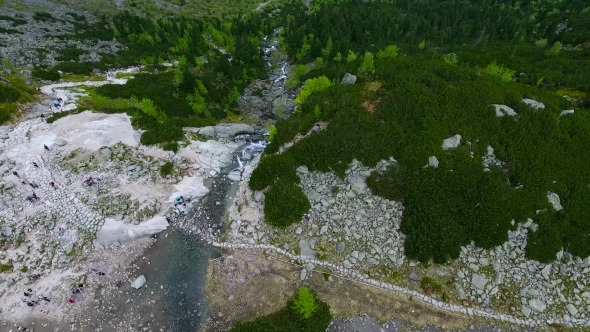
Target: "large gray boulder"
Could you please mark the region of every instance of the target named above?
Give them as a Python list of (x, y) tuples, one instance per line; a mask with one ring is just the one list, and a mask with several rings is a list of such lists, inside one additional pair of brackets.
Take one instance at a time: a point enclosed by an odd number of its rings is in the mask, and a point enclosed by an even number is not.
[(353, 84), (356, 82), (357, 78), (356, 76), (349, 73), (346, 73), (342, 79), (341, 82), (341, 84)]
[(523, 98), (525, 99), (522, 99), (522, 102), (536, 109), (544, 109), (545, 107), (545, 105), (541, 102), (539, 102), (535, 100), (527, 98)]

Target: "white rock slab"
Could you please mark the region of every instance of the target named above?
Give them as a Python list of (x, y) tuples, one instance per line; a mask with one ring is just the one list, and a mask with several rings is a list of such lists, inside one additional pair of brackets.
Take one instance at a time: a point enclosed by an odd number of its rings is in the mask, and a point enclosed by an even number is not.
[(541, 102), (539, 102), (535, 100), (527, 98), (523, 98), (525, 99), (522, 99), (522, 102), (536, 109), (544, 109), (545, 107), (545, 105)]
[(560, 203), (560, 197), (556, 194), (552, 192), (548, 191), (547, 193), (547, 197), (550, 203), (556, 211), (559, 211), (563, 209), (563, 208)]
[(444, 150), (448, 150), (452, 148), (455, 148), (459, 146), (461, 142), (462, 136), (458, 134), (455, 135), (450, 137), (444, 140), (442, 145), (442, 149)]
[(499, 117), (503, 117), (506, 115), (510, 116), (514, 116), (518, 114), (511, 108), (505, 105), (495, 104), (490, 105), (495, 107), (496, 116)]
[(145, 276), (143, 275), (141, 275), (131, 283), (131, 287), (136, 288), (134, 289), (138, 289), (140, 288), (145, 284), (146, 280)]

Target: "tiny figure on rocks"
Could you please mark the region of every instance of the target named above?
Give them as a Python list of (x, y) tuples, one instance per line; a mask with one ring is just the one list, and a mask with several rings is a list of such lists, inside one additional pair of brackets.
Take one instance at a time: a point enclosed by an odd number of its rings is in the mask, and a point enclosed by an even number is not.
[(18, 329), (18, 331), (29, 331), (29, 329), (23, 326), (19, 326)]
[(191, 202), (191, 198), (192, 197), (188, 196), (186, 202), (189, 203)]
[(38, 198), (38, 196), (34, 193), (33, 192), (33, 197), (36, 201)]
[(29, 289), (26, 290), (30, 293), (33, 293), (33, 290), (29, 288)]
[(24, 296), (26, 297), (30, 297), (31, 294), (26, 292), (24, 292)]
[(27, 302), (27, 306), (31, 307), (35, 305), (31, 302)]
[(64, 235), (64, 230), (61, 226), (58, 231), (59, 235), (62, 236)]
[(80, 293), (80, 290), (77, 288), (73, 288), (72, 290), (72, 294), (76, 294)]
[(26, 184), (26, 181), (24, 179), (22, 179), (20, 180), (21, 184), (24, 184), (22, 185)]
[(75, 303), (75, 301), (72, 297), (71, 299), (70, 297), (69, 302), (71, 304)]
[(44, 149), (48, 151), (49, 151), (49, 147), (48, 149), (47, 145), (44, 145)]
[(183, 207), (186, 207), (186, 203), (183, 203)]
[(21, 301), (23, 302), (27, 302), (27, 299), (26, 298), (22, 298)]
[(103, 272), (98, 272), (99, 277), (100, 276), (104, 276), (106, 274)]
[(49, 183), (50, 187), (51, 187), (55, 189), (55, 186), (54, 182), (51, 182)]
[(20, 180), (20, 178), (19, 174), (15, 171), (13, 171), (13, 175), (17, 176), (19, 178)]
[(32, 162), (33, 166), (37, 168), (39, 167), (37, 163), (36, 162)]
[(42, 299), (48, 302), (50, 302), (50, 299), (47, 297), (42, 297)]
[(43, 113), (42, 113), (40, 117), (44, 119), (45, 117)]
[(83, 284), (79, 284), (78, 287), (78, 288), (83, 289), (84, 284), (83, 286)]

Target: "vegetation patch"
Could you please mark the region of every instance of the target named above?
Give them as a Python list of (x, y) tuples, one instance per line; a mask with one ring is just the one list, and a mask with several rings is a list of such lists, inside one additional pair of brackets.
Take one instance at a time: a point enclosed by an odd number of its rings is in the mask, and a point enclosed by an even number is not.
[(167, 176), (172, 174), (174, 164), (170, 162), (166, 162), (165, 164), (161, 166), (160, 171), (160, 175), (164, 178)]
[(308, 212), (311, 206), (307, 198), (301, 189), (296, 185), (286, 180), (279, 179), (268, 191), (265, 199), (266, 203), (264, 207), (265, 221), (270, 224), (279, 227), (286, 227), (296, 222), (300, 221), (304, 214)]
[(325, 331), (329, 324), (332, 317), (328, 305), (316, 298), (312, 291), (304, 287), (299, 290), (296, 298), (288, 302), (285, 308), (272, 314), (258, 318), (257, 320), (240, 324), (232, 328), (230, 332), (321, 332)]

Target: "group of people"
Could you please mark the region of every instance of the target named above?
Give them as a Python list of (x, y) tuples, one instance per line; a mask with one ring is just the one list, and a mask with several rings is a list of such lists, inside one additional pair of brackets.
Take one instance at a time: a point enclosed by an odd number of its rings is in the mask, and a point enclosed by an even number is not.
[(84, 181), (84, 186), (92, 187), (94, 185), (101, 185), (99, 184), (103, 181), (100, 179), (94, 179), (91, 177), (90, 177)]
[[(62, 98), (56, 98), (56, 99), (53, 103), (53, 105), (50, 105), (49, 108), (52, 112), (53, 114), (53, 110), (52, 106), (57, 110), (61, 112), (62, 110), (63, 112), (63, 108), (61, 104), (62, 104), (63, 100)], [(55, 90), (56, 89), (52, 88), (52, 93), (55, 94)]]
[[(16, 171), (13, 171), (13, 175), (16, 176), (23, 185), (29, 184), (33, 189), (37, 189), (39, 187), (36, 183), (32, 182), (29, 182), (21, 177)], [(27, 200), (32, 203), (38, 201), (39, 197), (33, 191), (33, 194), (26, 197)], [(55, 189), (56, 189), (55, 184), (54, 182), (49, 182), (49, 186)], [(35, 162), (32, 162), (33, 166), (34, 166), (39, 169), (39, 165)], [(90, 179), (85, 181), (92, 181), (92, 177)], [(90, 186), (93, 184), (97, 184), (94, 182), (91, 183)], [(45, 147), (47, 149), (48, 149), (46, 145)], [(97, 180), (100, 181), (100, 179)]]
[(22, 298), (22, 302), (26, 303), (29, 307), (37, 306), (41, 304), (41, 300), (42, 301), (50, 302), (51, 301), (48, 297), (39, 295), (37, 300), (32, 300), (33, 290), (30, 288), (22, 294), (25, 296)]
[(174, 201), (174, 207), (179, 209), (180, 214), (184, 214), (187, 206), (188, 205), (186, 204), (191, 202), (191, 198), (189, 195), (186, 200), (185, 200), (183, 196), (178, 196), (180, 197), (176, 197)]

